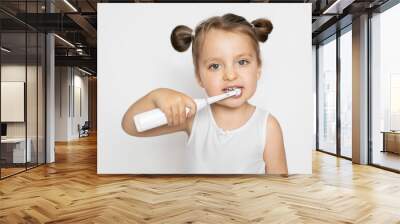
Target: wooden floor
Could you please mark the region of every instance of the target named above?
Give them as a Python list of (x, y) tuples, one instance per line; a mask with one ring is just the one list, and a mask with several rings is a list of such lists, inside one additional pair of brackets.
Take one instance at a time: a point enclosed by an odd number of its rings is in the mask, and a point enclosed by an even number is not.
[(18, 164), (18, 167), (5, 167), (7, 168), (2, 167), (1, 170), (1, 178), (5, 178), (9, 176), (14, 175), (18, 173), (23, 172), (28, 169), (32, 169), (36, 167), (38, 165), (35, 163), (27, 163), (27, 167), (25, 167), (25, 164)]
[(400, 170), (400, 154), (398, 154), (390, 152), (382, 152), (378, 150), (375, 150), (373, 156), (373, 163), (376, 164), (386, 167), (392, 168), (393, 169)]
[(313, 175), (295, 175), (287, 178), (279, 176), (145, 176), (123, 175), (102, 176), (96, 175), (96, 138), (91, 137), (66, 144), (56, 144), (56, 163), (39, 167), (0, 181), (0, 223), (174, 223), (345, 223), (400, 223), (400, 175), (369, 166), (352, 165), (350, 161), (317, 152), (313, 156)]
[(3, 168), (5, 167), (1, 168), (1, 176), (2, 178), (5, 177), (21, 172), (26, 170), (25, 166), (24, 168)]

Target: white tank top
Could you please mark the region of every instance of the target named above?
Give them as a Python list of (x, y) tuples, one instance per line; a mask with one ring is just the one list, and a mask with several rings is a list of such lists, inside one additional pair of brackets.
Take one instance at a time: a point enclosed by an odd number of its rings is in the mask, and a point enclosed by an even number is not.
[(217, 126), (212, 113), (210, 106), (208, 106), (197, 113), (194, 118), (192, 126), (192, 130), (187, 142), (186, 148), (186, 164), (188, 173), (209, 174), (261, 174), (265, 173), (265, 163), (263, 157), (266, 135), (267, 120), (269, 113), (262, 109), (257, 107), (248, 121), (242, 126), (236, 129), (225, 131)]

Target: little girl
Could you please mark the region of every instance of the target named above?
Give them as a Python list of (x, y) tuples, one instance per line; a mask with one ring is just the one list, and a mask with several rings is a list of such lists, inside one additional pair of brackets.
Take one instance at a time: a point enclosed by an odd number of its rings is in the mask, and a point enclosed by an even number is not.
[[(189, 27), (181, 25), (172, 30), (171, 39), (172, 46), (179, 52), (187, 50), (193, 41), (192, 52), (197, 82), (206, 92), (208, 96), (220, 95), (230, 88), (241, 88), (241, 94), (215, 103), (196, 113), (196, 105), (191, 97), (175, 90), (163, 88), (153, 90), (130, 106), (123, 118), (122, 126), (125, 132), (131, 135), (141, 137), (161, 135), (181, 131), (186, 132), (188, 136), (187, 151), (188, 173), (219, 173), (232, 174), (249, 173), (288, 174), (282, 131), (276, 118), (261, 108), (252, 105), (247, 102), (256, 91), (257, 82), (261, 74), (261, 59), (258, 41), (265, 42), (273, 27), (271, 22), (265, 18), (257, 19), (250, 23), (240, 16), (232, 14), (226, 14), (222, 16), (212, 17), (204, 21), (196, 27), (194, 35)], [(169, 124), (143, 132), (137, 132), (133, 119), (136, 114), (144, 112), (158, 107), (166, 115)], [(186, 115), (185, 107), (190, 108), (190, 112)]]

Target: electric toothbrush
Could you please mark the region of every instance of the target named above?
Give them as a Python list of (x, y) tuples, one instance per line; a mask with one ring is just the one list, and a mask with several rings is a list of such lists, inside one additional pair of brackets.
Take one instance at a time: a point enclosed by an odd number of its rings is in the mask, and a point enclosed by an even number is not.
[[(152, 110), (138, 114), (134, 116), (134, 121), (136, 128), (137, 132), (142, 132), (151, 129), (164, 125), (168, 123), (167, 118), (163, 112), (157, 108)], [(233, 88), (227, 92), (223, 94), (207, 98), (194, 99), (197, 107), (197, 112), (204, 108), (207, 105), (212, 104), (218, 101), (234, 96), (238, 96), (242, 93), (240, 88)], [(186, 107), (186, 114), (191, 110)]]

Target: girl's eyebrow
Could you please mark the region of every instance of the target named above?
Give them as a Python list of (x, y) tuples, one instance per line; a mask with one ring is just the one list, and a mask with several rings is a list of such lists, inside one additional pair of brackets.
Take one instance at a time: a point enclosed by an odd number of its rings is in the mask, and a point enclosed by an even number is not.
[[(235, 58), (239, 58), (242, 57), (247, 56), (251, 58), (254, 56), (253, 54), (249, 53), (242, 53), (236, 56), (235, 57)], [(208, 58), (204, 60), (204, 62), (205, 64), (209, 62), (210, 61), (216, 61), (221, 60), (220, 58), (216, 57), (210, 57), (212, 58)]]
[(205, 63), (209, 62), (210, 61), (216, 61), (221, 59), (214, 57), (210, 57), (212, 58), (205, 59), (204, 62)]
[(244, 56), (253, 57), (253, 54), (249, 53), (244, 53), (237, 55), (236, 58), (243, 57)]

